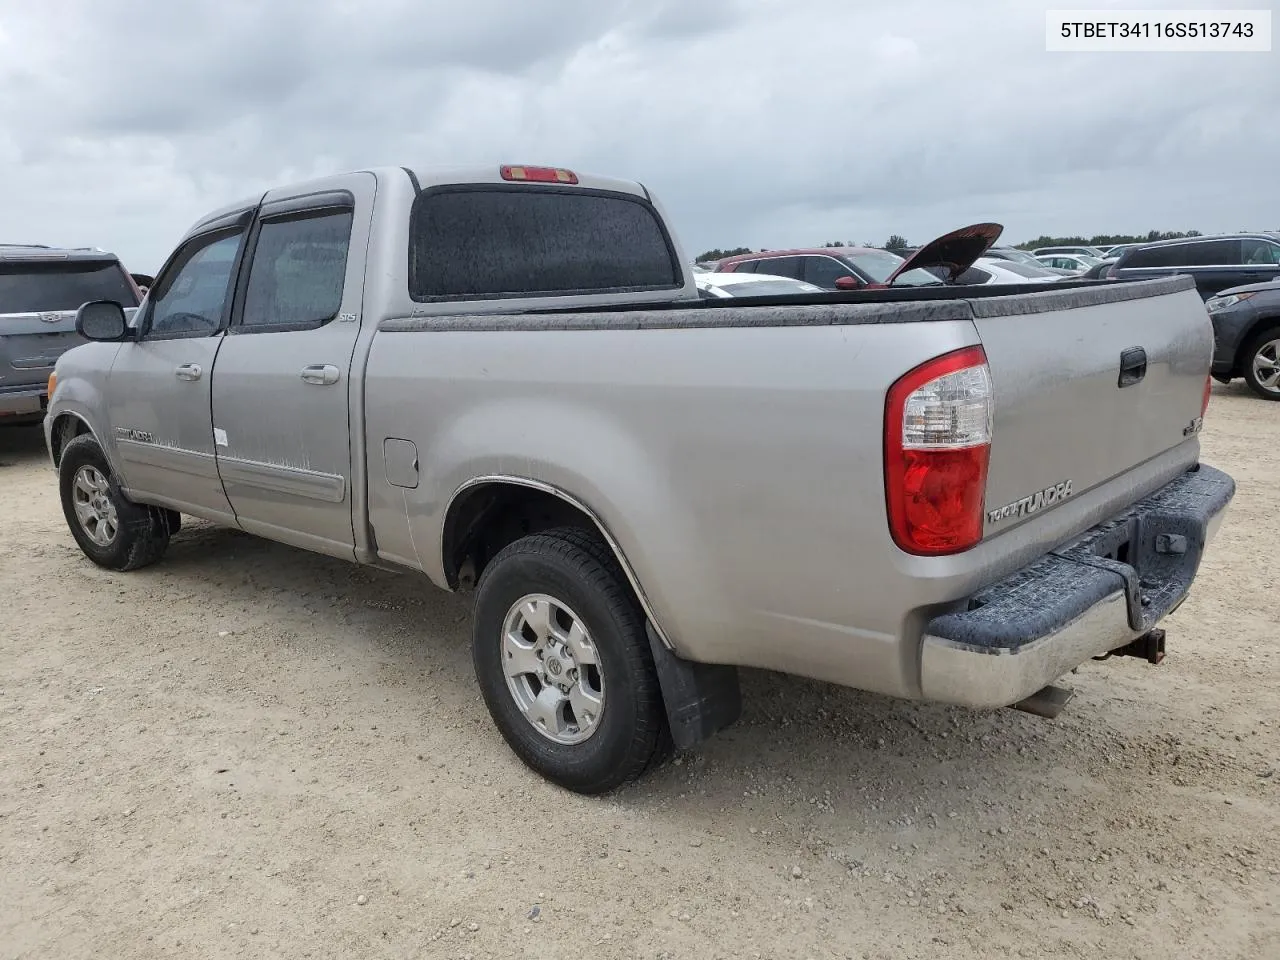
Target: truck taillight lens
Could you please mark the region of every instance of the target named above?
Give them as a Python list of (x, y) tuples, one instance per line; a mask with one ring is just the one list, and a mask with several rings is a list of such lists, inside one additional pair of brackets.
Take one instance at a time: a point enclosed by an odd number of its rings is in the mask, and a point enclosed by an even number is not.
[(908, 372), (891, 386), (887, 395), (885, 421), (885, 485), (890, 530), (896, 544), (906, 552), (921, 555), (940, 555), (960, 552), (974, 546), (982, 537), (984, 499), (991, 441), (993, 400), (989, 369), (983, 348), (977, 345), (940, 356)]

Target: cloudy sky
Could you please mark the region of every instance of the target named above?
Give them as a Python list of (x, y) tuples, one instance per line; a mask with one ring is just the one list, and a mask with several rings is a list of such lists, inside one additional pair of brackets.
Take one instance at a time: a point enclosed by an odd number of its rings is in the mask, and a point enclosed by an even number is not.
[[(915, 242), (976, 220), (998, 220), (1013, 243), (1047, 234), (1193, 229), (1204, 231), (1280, 228), (1280, 54), (1086, 54), (1045, 52), (1045, 9), (1174, 7), (1178, 2), (1034, 0), (260, 0), (0, 0), (0, 240), (100, 246), (117, 251), (135, 271), (152, 272), (189, 224), (206, 210), (275, 183), (362, 166), (548, 163), (641, 180), (662, 198), (690, 255), (714, 246), (782, 247), (839, 239), (881, 243), (894, 231)], [(1276, 0), (1195, 0), (1193, 8), (1272, 7)]]

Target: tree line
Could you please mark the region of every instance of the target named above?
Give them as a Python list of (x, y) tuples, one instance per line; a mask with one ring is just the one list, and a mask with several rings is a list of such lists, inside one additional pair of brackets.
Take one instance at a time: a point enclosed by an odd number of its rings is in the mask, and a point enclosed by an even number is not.
[[(1080, 236), (1065, 236), (1055, 237), (1043, 235), (1035, 239), (1014, 245), (1018, 249), (1028, 250), (1051, 246), (1112, 245), (1155, 242), (1161, 240), (1186, 238), (1202, 236), (1201, 232), (1195, 230), (1185, 231), (1164, 231), (1152, 230), (1143, 235), (1098, 234), (1090, 237)], [(882, 244), (868, 242), (860, 244), (854, 241), (828, 241), (819, 245), (826, 248), (836, 248), (848, 246), (876, 247), (897, 253), (910, 249), (912, 245), (901, 235), (893, 234)], [(728, 249), (714, 249), (706, 251), (694, 259), (698, 262), (713, 261), (732, 256), (757, 252), (767, 252), (767, 248), (756, 251), (747, 246)]]

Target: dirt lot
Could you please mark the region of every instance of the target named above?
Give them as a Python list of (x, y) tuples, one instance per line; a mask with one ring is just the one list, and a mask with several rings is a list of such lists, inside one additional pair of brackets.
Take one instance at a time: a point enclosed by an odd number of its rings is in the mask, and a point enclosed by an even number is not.
[(956, 958), (979, 957), (1280, 958), (1280, 665), (1277, 650), (1280, 407), (1254, 399), (1238, 384), (1214, 388), (1204, 458), (1234, 473), (1241, 490), (1190, 599), (1171, 620), (1169, 661), (1090, 663), (1071, 679), (1078, 697), (1057, 722), (912, 704), (762, 673), (746, 673), (744, 721), (696, 754), (615, 796), (591, 801), (553, 789), (521, 767), (490, 725), (470, 670), (466, 600), (438, 593), (423, 581), (364, 570), (192, 522), (158, 567), (115, 575), (85, 561), (66, 530), (37, 433), (0, 430), (0, 623), (0, 954), (7, 958), (280, 957), (745, 957)]

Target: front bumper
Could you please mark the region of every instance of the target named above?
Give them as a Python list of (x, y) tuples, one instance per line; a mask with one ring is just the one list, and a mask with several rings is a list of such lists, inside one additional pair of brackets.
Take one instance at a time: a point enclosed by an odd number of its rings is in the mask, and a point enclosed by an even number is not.
[(1009, 577), (977, 593), (956, 609), (934, 618), (926, 625), (921, 658), (922, 693), (926, 699), (980, 708), (1003, 707), (1021, 701), (1085, 661), (1124, 646), (1145, 633), (1183, 601), (1194, 579), (1205, 548), (1217, 531), (1235, 491), (1234, 481), (1222, 472), (1200, 464), (1116, 516)]

